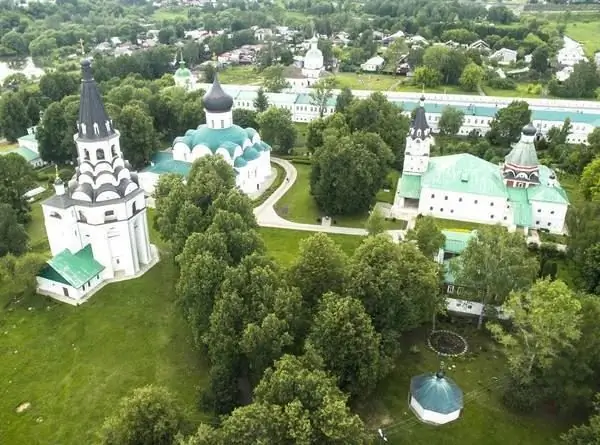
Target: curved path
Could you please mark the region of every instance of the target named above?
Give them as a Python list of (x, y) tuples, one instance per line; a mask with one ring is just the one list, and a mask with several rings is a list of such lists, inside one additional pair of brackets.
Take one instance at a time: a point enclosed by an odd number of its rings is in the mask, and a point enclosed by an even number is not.
[[(334, 226), (326, 226), (311, 224), (296, 223), (280, 217), (275, 211), (274, 206), (293, 185), (297, 178), (297, 172), (294, 166), (288, 161), (278, 158), (271, 158), (272, 162), (277, 164), (283, 168), (285, 172), (285, 176), (284, 180), (278, 189), (262, 204), (254, 209), (254, 213), (259, 226), (264, 227), (316, 232), (321, 232), (350, 235), (367, 236), (367, 231), (362, 228), (354, 228)], [(396, 239), (405, 232), (401, 230), (388, 231)]]

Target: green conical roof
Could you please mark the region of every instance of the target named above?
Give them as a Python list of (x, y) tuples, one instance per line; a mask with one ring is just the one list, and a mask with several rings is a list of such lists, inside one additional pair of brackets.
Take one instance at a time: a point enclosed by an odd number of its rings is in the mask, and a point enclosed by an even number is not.
[(451, 379), (445, 376), (442, 371), (437, 373), (429, 373), (418, 376), (412, 378), (410, 388), (411, 395), (424, 409), (441, 414), (449, 414), (457, 411), (463, 408), (463, 392)]
[(186, 68), (184, 60), (179, 62), (179, 67), (176, 71), (174, 75), (176, 77), (190, 77), (191, 75), (191, 71), (187, 68)]
[[(505, 162), (516, 166), (527, 167), (537, 167), (539, 163), (533, 140), (531, 137), (535, 135), (535, 127), (529, 125), (523, 128), (521, 139), (515, 144), (514, 144), (512, 149), (506, 157)], [(523, 136), (528, 137), (525, 142)]]

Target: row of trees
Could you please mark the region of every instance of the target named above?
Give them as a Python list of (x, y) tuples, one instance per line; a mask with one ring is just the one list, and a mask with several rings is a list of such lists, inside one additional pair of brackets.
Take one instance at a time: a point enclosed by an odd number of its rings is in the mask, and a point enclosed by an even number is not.
[[(289, 423), (302, 421), (306, 426), (302, 435), (308, 443), (364, 443), (365, 430), (360, 420), (349, 412), (345, 402), (347, 397), (358, 399), (368, 396), (381, 378), (391, 370), (398, 351), (398, 336), (426, 321), (440, 306), (438, 266), (412, 243), (396, 244), (384, 235), (367, 238), (350, 259), (323, 233), (302, 241), (298, 258), (288, 270), (283, 270), (265, 255), (265, 248), (257, 231), (250, 200), (234, 188), (234, 176), (228, 165), (217, 156), (196, 160), (185, 185), (176, 175), (162, 177), (157, 188), (156, 227), (163, 238), (170, 243), (181, 274), (176, 288), (179, 302), (191, 327), (196, 345), (208, 355), (211, 364), (208, 387), (203, 396), (203, 405), (216, 413), (232, 413), (218, 430), (213, 431), (215, 443), (223, 437), (232, 443), (280, 442), (301, 433)], [(316, 421), (325, 411), (330, 413), (326, 422)], [(230, 437), (229, 428), (234, 428), (239, 438)], [(236, 409), (241, 404), (251, 400), (253, 404)], [(280, 393), (278, 384), (290, 389)], [(250, 421), (251, 427), (239, 428)], [(204, 435), (210, 429), (201, 427)]]

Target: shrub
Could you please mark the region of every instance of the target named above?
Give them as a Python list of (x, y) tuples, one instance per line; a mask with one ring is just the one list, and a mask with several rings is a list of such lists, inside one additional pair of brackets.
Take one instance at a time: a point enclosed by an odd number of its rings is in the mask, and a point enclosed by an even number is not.
[(506, 386), (503, 398), (503, 402), (509, 409), (522, 414), (531, 413), (536, 408), (540, 401), (540, 391), (532, 385), (523, 385), (513, 380)]

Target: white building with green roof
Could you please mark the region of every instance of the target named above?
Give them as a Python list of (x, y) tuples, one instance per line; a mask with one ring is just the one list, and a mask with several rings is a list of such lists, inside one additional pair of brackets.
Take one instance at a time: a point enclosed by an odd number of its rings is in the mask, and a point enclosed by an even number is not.
[(189, 91), (194, 89), (196, 83), (194, 77), (192, 73), (186, 66), (185, 61), (180, 60), (178, 69), (174, 72), (174, 81), (176, 86), (183, 88)]
[(92, 75), (91, 63), (85, 59), (82, 63), (82, 81), (77, 132), (74, 136), (77, 152), (77, 166), (73, 178), (66, 184), (57, 176), (54, 186), (56, 193), (42, 203), (44, 222), (52, 256), (37, 278), (38, 292), (76, 306), (87, 300), (101, 283), (112, 280), (134, 278), (143, 273), (158, 260), (156, 249), (150, 245), (146, 201), (137, 176), (123, 156), (120, 141), (120, 134), (107, 114), (99, 91)]
[(171, 153), (162, 153), (153, 159), (153, 164), (139, 174), (141, 186), (148, 195), (152, 194), (161, 174), (168, 173), (175, 173), (187, 175), (192, 163), (201, 157), (214, 155), (221, 156), (235, 170), (236, 184), (242, 192), (250, 194), (256, 192), (272, 175), (270, 160), (271, 147), (262, 140), (258, 132), (252, 128), (243, 128), (234, 124), (232, 111), (233, 103), (233, 97), (223, 90), (216, 75), (215, 80), (203, 100), (206, 117), (206, 124), (201, 124), (197, 128), (188, 130), (184, 136), (175, 138)]
[(403, 174), (398, 183), (392, 214), (400, 218), (410, 215), (428, 215), (440, 218), (487, 224), (501, 224), (510, 229), (539, 229), (559, 234), (565, 232), (565, 220), (569, 202), (553, 171), (547, 167), (539, 164), (535, 150), (534, 142), (536, 128), (531, 125), (524, 127), (520, 141), (515, 144), (502, 165), (496, 165), (470, 154), (458, 154), (436, 157), (428, 157), (433, 140), (425, 114), (423, 97), (407, 137)]

